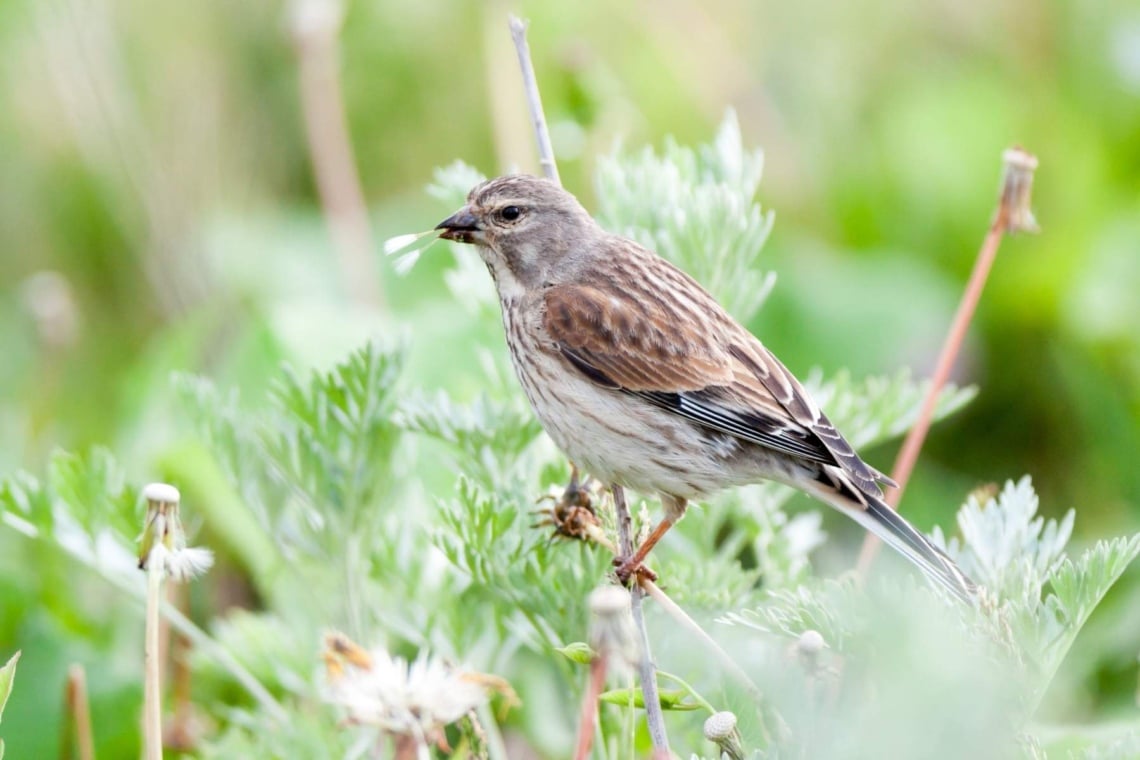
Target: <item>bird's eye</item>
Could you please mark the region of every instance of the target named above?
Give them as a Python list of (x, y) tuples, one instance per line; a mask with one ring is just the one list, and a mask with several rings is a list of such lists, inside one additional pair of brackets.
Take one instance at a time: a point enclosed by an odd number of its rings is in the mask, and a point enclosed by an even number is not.
[(522, 211), (519, 206), (510, 205), (512, 206), (507, 206), (500, 210), (499, 216), (503, 221), (512, 222), (517, 220), (522, 216)]

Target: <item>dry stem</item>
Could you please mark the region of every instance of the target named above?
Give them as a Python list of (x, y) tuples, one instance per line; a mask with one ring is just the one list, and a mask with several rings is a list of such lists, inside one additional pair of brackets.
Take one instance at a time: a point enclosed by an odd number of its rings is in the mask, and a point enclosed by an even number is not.
[(160, 541), (154, 545), (147, 562), (147, 602), (144, 653), (145, 665), (144, 718), (145, 760), (162, 760), (161, 677), (160, 638), (159, 634), (160, 622), (159, 612), (164, 568), (164, 563), (158, 555), (166, 550)]
[(607, 659), (604, 654), (600, 654), (591, 662), (588, 685), (581, 705), (579, 721), (578, 740), (574, 758), (578, 760), (587, 760), (596, 730), (596, 721), (598, 710), (598, 699), (604, 688), (607, 669)]
[[(163, 617), (167, 646), (172, 653), (163, 659), (171, 665), (173, 709), (172, 721), (166, 734), (166, 745), (177, 751), (190, 752), (194, 747), (196, 738), (194, 734), (193, 721), (194, 716), (191, 698), (192, 676), (190, 661), (192, 647), (188, 638), (183, 633), (175, 633), (172, 637), (169, 631), (169, 622)], [(176, 608), (186, 606), (186, 589), (171, 584), (169, 605)]]
[[(654, 757), (669, 758), (668, 740), (656, 680), (656, 671), (652, 660), (647, 629), (641, 604), (643, 593), (640, 587), (636, 586), (631, 591), (631, 609), (632, 617), (640, 638), (640, 653), (638, 667), (646, 713), (646, 719), (654, 749)], [(632, 536), (632, 519), (625, 498), (623, 489), (619, 486), (612, 486), (617, 522), (621, 556), (628, 557), (632, 555), (634, 550)]]
[(516, 49), (531, 117), (536, 136), (540, 163), (544, 176), (560, 185), (560, 179), (552, 147), (539, 91), (526, 37), (527, 23), (512, 14), (509, 19), (510, 30)]
[(298, 57), (301, 102), (312, 165), (322, 206), (339, 262), (340, 273), (346, 292), (356, 303), (377, 308), (383, 307), (383, 295), (377, 284), (377, 272), (372, 263), (372, 232), (348, 133), (339, 68), (339, 33), (344, 10), (338, 0), (295, 0), (291, 14), (292, 30)]
[(727, 670), (732, 673), (757, 701), (762, 700), (763, 696), (759, 688), (748, 675), (716, 641), (654, 582), (646, 578), (639, 577), (639, 582), (643, 590), (650, 596), (670, 615), (678, 622), (697, 636), (709, 649)]
[[(1036, 225), (1029, 210), (1033, 171), (1037, 165), (1037, 159), (1018, 148), (1012, 148), (1003, 155), (1005, 167), (999, 204), (980, 249), (970, 277), (941, 350), (916, 422), (906, 437), (892, 469), (891, 476), (899, 487), (887, 495), (886, 502), (897, 510), (931, 424), (939, 396), (948, 379), (975, 311), (1004, 234), (1022, 231), (1036, 231)], [(865, 577), (881, 545), (880, 540), (872, 534), (866, 534), (856, 567), (859, 577)]]
[(80, 760), (94, 760), (95, 755), (89, 703), (84, 668), (79, 664), (72, 664), (69, 669), (66, 689), (65, 708), (69, 722), (66, 732), (68, 739), (61, 747), (61, 757), (72, 757), (73, 744)]

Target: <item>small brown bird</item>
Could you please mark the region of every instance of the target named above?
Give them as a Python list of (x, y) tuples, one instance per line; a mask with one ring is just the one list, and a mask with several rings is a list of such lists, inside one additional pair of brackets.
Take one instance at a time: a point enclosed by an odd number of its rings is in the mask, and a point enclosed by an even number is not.
[(895, 485), (890, 479), (861, 460), (785, 366), (687, 274), (639, 244), (603, 230), (572, 195), (551, 181), (527, 175), (510, 175), (483, 182), (471, 191), (464, 207), (437, 226), (444, 238), (475, 245), (495, 281), (512, 363), (533, 409), (551, 438), (571, 460), (606, 484), (660, 494), (666, 515), (632, 556), (615, 561), (622, 581), (644, 570), (641, 563), (654, 545), (684, 513), (688, 501), (728, 487), (771, 479), (800, 489), (852, 517), (914, 563), (933, 581), (964, 600), (972, 596), (976, 587), (947, 556), (884, 502), (879, 484)]

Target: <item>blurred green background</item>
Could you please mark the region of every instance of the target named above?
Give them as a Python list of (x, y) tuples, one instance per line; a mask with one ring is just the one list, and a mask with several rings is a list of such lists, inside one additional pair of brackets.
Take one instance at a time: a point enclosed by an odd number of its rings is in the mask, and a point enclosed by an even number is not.
[[(370, 334), (407, 333), (413, 350), (407, 385), (478, 391), (478, 345), (501, 350), (498, 324), (470, 324), (440, 281), (446, 255), (429, 256), (404, 280), (379, 255), (380, 239), (427, 228), (450, 212), (422, 192), (434, 168), (461, 158), (488, 174), (538, 168), (505, 14), (513, 11), (531, 19), (530, 41), (565, 184), (591, 206), (591, 167), (616, 144), (707, 141), (728, 106), (736, 108), (746, 141), (767, 153), (760, 201), (777, 216), (763, 259), (780, 279), (752, 329), (797, 373), (848, 367), (857, 375), (930, 369), (995, 204), (1002, 149), (1018, 142), (1040, 158), (1034, 205), (1043, 233), (1005, 241), (957, 369), (957, 380), (981, 386), (976, 402), (933, 430), (903, 508), (924, 528), (942, 520), (977, 485), (1032, 474), (1047, 515), (1076, 507), (1078, 541), (1140, 527), (1140, 7), (1128, 2), (772, 2), (661, 0), (624, 3), (352, 2), (346, 7), (340, 54), (348, 126), (376, 240), (373, 269), (386, 297), (383, 308), (355, 302), (345, 290), (311, 170), (298, 85), (297, 19), (321, 10), (322, 3), (0, 0), (0, 471), (39, 470), (52, 449), (108, 445), (138, 482), (156, 479), (191, 428), (172, 400), (171, 370), (202, 372), (256, 400), (283, 359), (305, 368), (338, 359)], [(136, 739), (133, 720), (99, 720), (138, 706), (138, 612), (46, 548), (0, 528), (0, 653), (26, 648), (4, 734), (13, 746), (51, 748), (23, 734), (53, 735), (67, 663), (86, 663), (97, 715), (101, 741), (114, 753)], [(1074, 721), (1132, 704), (1140, 639), (1140, 575), (1133, 571), (1078, 643), (1070, 668), (1088, 699), (1052, 709)], [(881, 468), (889, 468), (894, 451), (865, 452)], [(831, 531), (854, 543), (859, 534), (829, 522)]]

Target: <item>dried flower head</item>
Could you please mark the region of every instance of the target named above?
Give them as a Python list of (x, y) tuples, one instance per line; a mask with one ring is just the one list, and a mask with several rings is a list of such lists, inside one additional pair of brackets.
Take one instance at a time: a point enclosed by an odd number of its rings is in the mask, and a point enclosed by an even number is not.
[(602, 500), (604, 492), (599, 482), (589, 477), (579, 485), (577, 477), (573, 477), (570, 485), (563, 489), (555, 489), (539, 498), (536, 503), (550, 502), (550, 507), (534, 511), (540, 518), (531, 526), (535, 528), (551, 526), (555, 529), (551, 538), (565, 538), (593, 542), (612, 549), (612, 543), (606, 535), (599, 519), (594, 505)]
[(496, 677), (459, 668), (440, 659), (422, 655), (413, 662), (391, 656), (383, 647), (366, 651), (342, 634), (334, 632), (326, 635), (323, 657), (326, 667), (326, 701), (341, 707), (349, 724), (373, 726), (394, 737), (402, 737), (414, 741), (421, 757), (428, 757), (428, 747), (442, 740), (444, 727), (459, 720), (472, 710), (486, 703), (493, 691), (515, 698), (513, 692), (505, 681)]
[(640, 652), (637, 633), (631, 617), (631, 600), (629, 591), (616, 586), (603, 586), (590, 593), (588, 601), (591, 617), (588, 636), (590, 647), (602, 657), (606, 658), (610, 666), (617, 672), (627, 671), (637, 663)]
[(144, 487), (142, 495), (147, 504), (144, 528), (140, 541), (139, 568), (146, 570), (156, 567), (162, 570), (167, 579), (184, 582), (205, 572), (212, 566), (214, 560), (213, 553), (209, 549), (186, 546), (186, 541), (180, 518), (180, 493), (174, 486), (163, 483), (151, 483)]
[(1037, 158), (1016, 145), (1003, 153), (1003, 173), (1000, 208), (999, 213), (1004, 215), (1003, 219), (1005, 230), (1010, 233), (1023, 232), (1038, 232), (1039, 229), (1031, 209), (1031, 196), (1034, 172), (1038, 165)]

